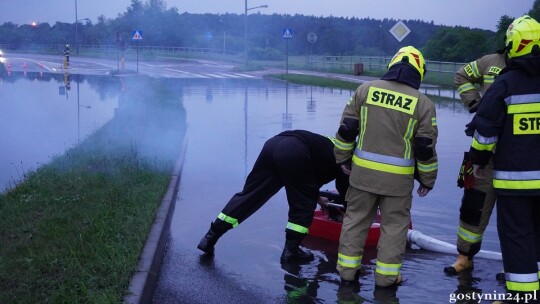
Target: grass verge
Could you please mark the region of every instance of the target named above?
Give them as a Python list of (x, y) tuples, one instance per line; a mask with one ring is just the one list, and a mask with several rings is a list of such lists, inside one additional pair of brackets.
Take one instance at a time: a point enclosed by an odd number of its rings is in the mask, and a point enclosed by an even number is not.
[(283, 80), (298, 84), (309, 85), (324, 87), (336, 88), (352, 90), (354, 91), (359, 85), (359, 83), (345, 81), (343, 80), (333, 79), (324, 77), (307, 75), (293, 74), (275, 74), (269, 76)]
[[(355, 82), (351, 82), (342, 80), (310, 75), (298, 74), (273, 74), (268, 76), (298, 84), (332, 88), (343, 89), (354, 91), (360, 84)], [(456, 102), (456, 99), (434, 95), (427, 94), (430, 99), (435, 102), (440, 103), (448, 103), (452, 104)]]
[(120, 303), (125, 294), (158, 209), (169, 184), (174, 163), (181, 153), (179, 147), (185, 132), (185, 112), (177, 96), (173, 96), (167, 88), (157, 82), (149, 83), (137, 80), (129, 80), (127, 87), (134, 88), (118, 94), (123, 105), (110, 122), (78, 146), (55, 158), (48, 164), (27, 175), (24, 181), (0, 197), (0, 303)]
[(170, 180), (170, 171), (157, 170), (147, 163), (138, 159), (133, 151), (111, 156), (76, 150), (31, 174), (24, 183), (0, 198), (0, 224), (3, 244), (0, 250), (0, 280), (2, 284), (1, 303), (75, 303), (80, 302), (103, 303), (116, 303), (127, 288), (134, 267), (137, 263), (142, 244), (146, 240), (153, 218)]

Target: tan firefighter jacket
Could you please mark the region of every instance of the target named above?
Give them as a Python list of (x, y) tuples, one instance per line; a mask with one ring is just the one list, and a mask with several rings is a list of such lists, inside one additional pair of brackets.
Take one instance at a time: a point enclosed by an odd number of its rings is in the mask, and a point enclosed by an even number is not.
[(469, 111), (475, 111), (481, 98), (495, 79), (506, 65), (505, 59), (506, 55), (504, 54), (495, 53), (493, 54), (486, 55), (461, 67), (456, 73), (454, 79), (454, 83), (462, 101)]
[[(410, 195), (414, 185), (414, 175), (417, 174), (417, 179), (424, 185), (432, 189), (436, 179), (438, 167), (435, 147), (438, 133), (435, 107), (429, 98), (414, 88), (395, 81), (378, 80), (361, 84), (346, 106), (341, 119), (342, 127), (345, 120), (357, 119), (358, 123), (358, 130), (357, 143), (345, 140), (338, 131), (336, 135), (335, 151), (337, 164), (346, 162), (352, 157), (350, 181), (351, 186), (367, 191), (383, 195), (401, 196)], [(422, 149), (423, 160), (417, 159), (417, 149)]]

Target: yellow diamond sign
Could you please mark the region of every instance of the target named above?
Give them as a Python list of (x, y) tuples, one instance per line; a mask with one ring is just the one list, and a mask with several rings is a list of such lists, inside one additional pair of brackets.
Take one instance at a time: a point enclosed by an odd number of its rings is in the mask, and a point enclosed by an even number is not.
[(400, 42), (412, 31), (400, 20), (390, 29), (390, 33)]

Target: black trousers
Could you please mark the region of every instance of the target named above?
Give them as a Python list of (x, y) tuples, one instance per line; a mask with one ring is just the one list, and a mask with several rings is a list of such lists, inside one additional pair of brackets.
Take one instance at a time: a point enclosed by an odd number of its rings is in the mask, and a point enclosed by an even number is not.
[(540, 262), (540, 196), (497, 196), (497, 225), (502, 252), (504, 269), (507, 274), (530, 274), (538, 272), (538, 262)]
[(314, 165), (311, 159), (309, 148), (298, 138), (291, 136), (282, 136), (278, 135), (268, 140), (264, 145), (245, 183), (243, 190), (232, 197), (222, 211), (225, 215), (237, 219), (240, 224), (255, 212), (283, 187), (285, 187), (289, 208), (288, 218), (289, 222), (309, 228), (313, 220), (313, 215), (317, 205), (319, 186), (316, 178)]

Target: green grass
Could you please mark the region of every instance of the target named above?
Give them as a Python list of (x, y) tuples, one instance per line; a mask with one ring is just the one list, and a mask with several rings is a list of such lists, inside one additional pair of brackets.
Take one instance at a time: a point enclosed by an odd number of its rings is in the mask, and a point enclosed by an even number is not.
[[(147, 80), (141, 78), (125, 79), (127, 90), (118, 94), (121, 104), (112, 120), (79, 145), (56, 157), (48, 164), (25, 174), (25, 180), (0, 196), (0, 303), (120, 303), (125, 295), (156, 214), (170, 182), (173, 165), (182, 152), (181, 144), (185, 131), (185, 111), (179, 97), (173, 93), (174, 87), (169, 87), (156, 80)], [(105, 83), (117, 88), (119, 84), (113, 81)]]
[(352, 82), (335, 79), (328, 78), (324, 77), (307, 75), (293, 74), (275, 74), (269, 76), (283, 80), (298, 84), (309, 85), (324, 87), (338, 88), (351, 90), (355, 90), (359, 85), (359, 83)]
[[(310, 75), (298, 74), (274, 74), (268, 76), (272, 77), (293, 83), (305, 85), (343, 89), (354, 91), (359, 85), (359, 83), (351, 82), (342, 80)], [(456, 111), (464, 111), (465, 109), (461, 104), (461, 103), (452, 98), (444, 97), (433, 95), (427, 95), (432, 101), (440, 106), (445, 107), (449, 107)]]
[(106, 156), (98, 153), (90, 154), (81, 150), (76, 150), (29, 175), (25, 182), (0, 198), (0, 229), (3, 243), (0, 249), (0, 281), (2, 288), (0, 303), (75, 303), (79, 302), (96, 303), (117, 303), (125, 292), (158, 207), (170, 181), (170, 171), (157, 170), (136, 157), (136, 153), (128, 151), (116, 156)]

